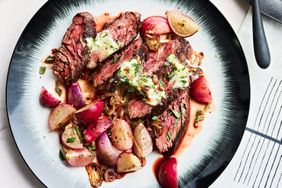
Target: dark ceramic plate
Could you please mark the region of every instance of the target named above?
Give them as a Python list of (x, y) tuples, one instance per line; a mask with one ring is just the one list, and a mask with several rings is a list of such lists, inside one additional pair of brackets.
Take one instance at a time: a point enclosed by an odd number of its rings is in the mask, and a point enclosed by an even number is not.
[[(179, 187), (208, 187), (221, 174), (232, 158), (240, 142), (247, 121), (250, 98), (250, 90), (248, 70), (245, 58), (239, 42), (234, 32), (224, 17), (208, 0), (178, 0), (174, 1), (164, 0), (146, 0), (142, 1), (134, 0), (126, 1), (118, 0), (114, 1), (76, 0), (65, 0), (63, 1), (48, 1), (35, 15), (25, 29), (18, 42), (11, 60), (7, 82), (7, 108), (11, 129), (16, 143), (26, 163), (38, 178), (48, 187), (89, 187), (90, 185), (84, 168), (71, 168), (64, 165), (60, 160), (58, 155), (60, 146), (57, 133), (49, 133), (47, 123), (50, 110), (40, 106), (38, 98), (42, 86), (54, 88), (54, 79), (51, 69), (47, 69), (46, 73), (42, 76), (39, 75), (39, 68), (42, 64), (42, 60), (48, 55), (51, 49), (60, 46), (60, 42), (74, 15), (80, 11), (88, 11), (96, 15), (107, 11), (114, 15), (119, 12), (128, 10), (141, 12), (143, 18), (152, 15), (164, 15), (165, 11), (179, 8), (195, 19), (200, 27), (200, 31), (189, 39), (194, 49), (205, 53), (205, 61), (203, 67), (212, 91), (215, 107), (214, 112), (207, 116), (202, 131), (195, 139), (192, 144), (181, 156), (178, 161)], [(130, 174), (120, 180), (113, 183), (103, 184), (103, 187), (159, 187), (152, 170), (152, 165), (158, 154), (152, 154), (147, 160), (147, 164), (145, 168), (135, 173)]]

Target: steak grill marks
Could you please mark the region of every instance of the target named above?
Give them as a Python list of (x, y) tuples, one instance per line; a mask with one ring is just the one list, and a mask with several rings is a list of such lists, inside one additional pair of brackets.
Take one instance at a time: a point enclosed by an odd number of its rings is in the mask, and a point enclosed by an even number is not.
[(61, 47), (54, 51), (54, 58), (55, 60), (53, 68), (53, 72), (56, 77), (62, 82), (66, 84), (69, 84), (78, 80), (84, 67), (88, 61), (89, 57), (87, 53), (88, 49), (87, 50), (85, 38), (90, 36), (95, 37), (96, 35), (95, 23), (92, 15), (86, 12), (82, 12), (75, 15), (70, 26), (64, 36)]

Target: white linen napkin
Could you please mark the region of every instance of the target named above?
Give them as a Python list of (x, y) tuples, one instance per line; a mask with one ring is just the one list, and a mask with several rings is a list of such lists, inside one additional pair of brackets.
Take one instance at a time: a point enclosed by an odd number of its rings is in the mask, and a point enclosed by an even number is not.
[(282, 188), (282, 150), (281, 146), (282, 140), (282, 56), (282, 24), (263, 16), (263, 21), (271, 55), (271, 63), (269, 68), (265, 70), (258, 67), (256, 63), (253, 50), (252, 33), (252, 11), (250, 9), (238, 34), (238, 36), (244, 51), (247, 60), (250, 78), (251, 88), (251, 99), (249, 116), (247, 125), (240, 145), (235, 155), (229, 165), (218, 179), (212, 184), (211, 188), (217, 188), (226, 187), (230, 188), (251, 187), (265, 187)]

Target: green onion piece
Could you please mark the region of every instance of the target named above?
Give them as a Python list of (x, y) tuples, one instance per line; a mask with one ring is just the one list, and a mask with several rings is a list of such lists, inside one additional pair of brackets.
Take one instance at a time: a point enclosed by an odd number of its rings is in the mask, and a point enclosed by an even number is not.
[(198, 122), (204, 120), (204, 116), (197, 116), (195, 121)]
[(169, 132), (168, 131), (166, 137), (169, 142), (171, 139), (171, 133)]
[(93, 145), (88, 145), (86, 146), (88, 150), (93, 151), (96, 149)]
[(68, 138), (66, 142), (69, 143), (73, 143), (75, 140), (75, 138), (73, 137), (69, 137), (71, 138)]
[(153, 120), (155, 121), (156, 120), (160, 117), (157, 116), (153, 116), (152, 119)]
[(46, 59), (47, 62), (51, 62), (54, 61), (54, 57), (52, 56), (48, 56)]
[(83, 142), (83, 138), (81, 133), (79, 127), (75, 127), (76, 134), (77, 134), (81, 142)]
[(39, 74), (42, 75), (45, 73), (46, 69), (46, 67), (45, 66), (41, 66), (39, 69)]
[(174, 123), (174, 128), (176, 126), (180, 118), (176, 119)]
[(172, 109), (171, 110), (172, 112), (177, 119), (179, 119), (181, 115), (180, 113)]
[(59, 152), (59, 158), (63, 161), (65, 161), (65, 157), (61, 150)]
[(62, 92), (62, 89), (60, 87), (56, 87), (56, 89), (55, 90), (58, 95), (61, 96)]

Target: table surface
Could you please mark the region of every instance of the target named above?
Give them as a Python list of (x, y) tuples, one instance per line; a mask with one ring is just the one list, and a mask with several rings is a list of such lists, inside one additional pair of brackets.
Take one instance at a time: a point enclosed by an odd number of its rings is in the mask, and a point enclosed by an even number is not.
[[(20, 153), (19, 153), (11, 135), (6, 114), (5, 97), (6, 77), (10, 59), (17, 41), (20, 35), (28, 22), (36, 12), (47, 0), (0, 0), (0, 22), (2, 26), (0, 30), (0, 41), (1, 45), (0, 52), (0, 62), (1, 66), (0, 71), (0, 90), (2, 91), (0, 94), (0, 164), (0, 186), (12, 188), (15, 187), (27, 188), (34, 187), (43, 187), (39, 181), (31, 172), (21, 157)], [(223, 14), (229, 22), (237, 34), (247, 14), (249, 7), (248, 1), (236, 0), (211, 0)]]

